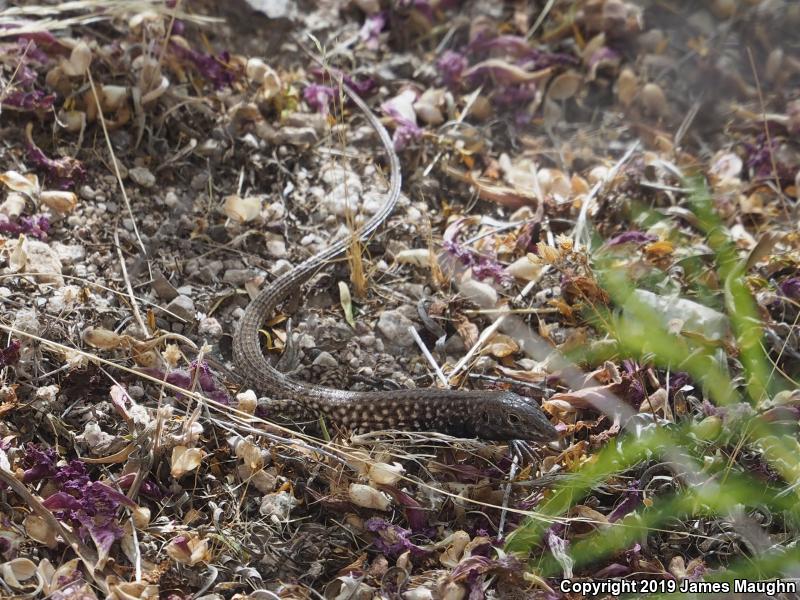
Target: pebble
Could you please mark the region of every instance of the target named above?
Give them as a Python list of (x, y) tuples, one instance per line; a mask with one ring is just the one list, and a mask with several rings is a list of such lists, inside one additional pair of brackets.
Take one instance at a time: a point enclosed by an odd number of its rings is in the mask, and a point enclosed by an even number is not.
[(274, 257), (279, 258), (285, 257), (287, 254), (286, 245), (283, 240), (271, 240), (267, 242), (266, 246), (268, 254)]
[(411, 205), (406, 212), (406, 222), (414, 224), (419, 224), (422, 218), (422, 214), (419, 209)]
[[(38, 240), (30, 239), (25, 239), (23, 248), (26, 258), (22, 272), (29, 273), (40, 273), (34, 277), (37, 282), (53, 284), (57, 286), (62, 286), (64, 282), (61, 276), (62, 270), (62, 264), (56, 252), (47, 244)], [(10, 240), (6, 243), (6, 247), (12, 255), (13, 254), (20, 240)]]
[(177, 297), (179, 294), (175, 288), (160, 271), (155, 271), (151, 284), (151, 288), (160, 299), (164, 301), (170, 301)]
[(270, 273), (276, 276), (281, 275), (291, 270), (293, 267), (292, 263), (285, 259), (279, 259), (271, 266)]
[(396, 309), (382, 312), (379, 318), (377, 326), (381, 333), (389, 340), (402, 347), (409, 347), (414, 345), (414, 339), (409, 332), (409, 327), (413, 327), (413, 322)]
[(488, 356), (481, 356), (476, 360), (474, 364), (474, 368), (476, 371), (487, 372), (492, 370), (496, 368), (497, 364), (495, 360)]
[(230, 285), (239, 286), (243, 285), (246, 282), (254, 277), (254, 273), (249, 269), (227, 269), (223, 276), (223, 282)]
[(205, 317), (199, 322), (198, 333), (202, 336), (207, 336), (213, 339), (220, 338), (223, 334), (223, 328), (216, 318), (212, 317)]
[(187, 296), (179, 295), (170, 302), (167, 306), (167, 310), (182, 318), (190, 321), (194, 320), (195, 308), (193, 300)]
[(156, 182), (155, 176), (151, 172), (150, 170), (144, 167), (135, 167), (129, 170), (129, 177), (137, 184), (146, 188), (150, 188), (154, 186)]
[(54, 241), (49, 245), (56, 253), (63, 264), (72, 264), (84, 260), (86, 253), (84, 246), (80, 245), (70, 245), (64, 244), (58, 241)]
[(318, 140), (318, 136), (315, 130), (311, 127), (282, 127), (277, 133), (276, 137), (279, 144), (287, 144), (297, 146), (309, 146), (315, 144)]
[(221, 272), (224, 267), (223, 261), (217, 260), (212, 260), (202, 265), (197, 271), (198, 278), (206, 283), (212, 283), (216, 281), (220, 272)]
[(385, 253), (388, 257), (392, 259), (396, 259), (398, 255), (409, 250), (408, 244), (396, 239), (390, 239), (387, 243)]
[(498, 300), (498, 296), (497, 292), (492, 285), (472, 279), (466, 279), (461, 282), (459, 286), (460, 292), (469, 300), (480, 307), (485, 308), (492, 308), (496, 306)]
[(384, 194), (376, 191), (369, 191), (363, 195), (362, 200), (361, 207), (363, 211), (369, 214), (376, 214), (385, 203), (385, 199)]
[(420, 298), (424, 297), (425, 291), (424, 285), (415, 283), (405, 282), (397, 286), (397, 291), (415, 300), (419, 300)]
[(79, 195), (82, 199), (87, 200), (93, 200), (97, 193), (93, 188), (88, 185), (83, 185), (79, 190)]
[(327, 368), (337, 368), (339, 365), (338, 361), (329, 353), (325, 351), (321, 351), (314, 360), (312, 364), (320, 366)]
[(313, 336), (303, 333), (305, 334), (301, 334), (295, 338), (295, 342), (298, 348), (303, 349), (309, 349), (314, 348), (317, 346), (315, 338)]
[(176, 193), (172, 191), (166, 193), (164, 198), (164, 202), (167, 207), (171, 209), (175, 208), (179, 204), (179, 199)]

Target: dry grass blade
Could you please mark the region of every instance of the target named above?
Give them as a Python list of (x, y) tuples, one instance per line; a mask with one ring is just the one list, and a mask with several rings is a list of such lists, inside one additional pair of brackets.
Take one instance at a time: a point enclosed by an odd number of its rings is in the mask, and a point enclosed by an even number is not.
[[(175, 17), (191, 22), (208, 25), (220, 22), (220, 19), (182, 11), (173, 12), (161, 0), (77, 0), (49, 5), (30, 5), (15, 7), (7, 7), (0, 11), (0, 37), (13, 37), (28, 33), (51, 32), (113, 19), (134, 13), (148, 11), (165, 14), (175, 14)], [(84, 13), (79, 15), (65, 16), (74, 12)]]

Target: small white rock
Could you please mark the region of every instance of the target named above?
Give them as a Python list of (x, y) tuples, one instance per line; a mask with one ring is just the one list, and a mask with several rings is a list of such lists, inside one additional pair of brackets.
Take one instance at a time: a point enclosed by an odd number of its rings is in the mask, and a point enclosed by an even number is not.
[(284, 258), (287, 254), (286, 245), (283, 240), (269, 240), (266, 245), (268, 254), (276, 258)]
[(249, 389), (236, 395), (237, 407), (243, 412), (250, 414), (254, 414), (258, 399), (256, 394), (253, 390)]
[(135, 167), (130, 169), (128, 174), (135, 183), (145, 188), (150, 188), (154, 186), (156, 182), (155, 176), (151, 172), (150, 170), (144, 167)]
[(379, 318), (377, 326), (381, 333), (390, 341), (402, 347), (409, 347), (414, 345), (414, 338), (409, 332), (409, 328), (413, 326), (413, 322), (397, 310), (391, 310), (382, 312)]
[(167, 306), (167, 310), (188, 321), (194, 321), (195, 309), (193, 300), (189, 297), (184, 295), (179, 295), (170, 302)]
[(223, 333), (223, 328), (216, 318), (212, 317), (204, 317), (200, 322), (198, 328), (198, 333), (203, 336), (208, 336), (209, 338), (216, 339), (221, 337)]
[(279, 259), (271, 266), (270, 273), (276, 276), (281, 275), (291, 270), (293, 266), (288, 260), (284, 259)]
[(286, 521), (289, 517), (291, 510), (299, 503), (288, 491), (284, 491), (276, 493), (264, 495), (259, 511), (261, 515), (271, 517), (273, 521)]
[(496, 306), (498, 299), (497, 291), (489, 284), (471, 278), (462, 280), (459, 286), (459, 290), (466, 298), (482, 308), (492, 308)]

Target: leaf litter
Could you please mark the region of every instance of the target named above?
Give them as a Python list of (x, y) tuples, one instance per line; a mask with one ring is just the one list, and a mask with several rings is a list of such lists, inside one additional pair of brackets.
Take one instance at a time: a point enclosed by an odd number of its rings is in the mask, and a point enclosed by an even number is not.
[[(668, 581), (699, 580), (772, 549), (790, 554), (797, 517), (781, 500), (797, 494), (797, 469), (781, 448), (797, 449), (800, 290), (797, 213), (800, 190), (800, 57), (791, 33), (800, 25), (800, 9), (790, 1), (633, 3), (614, 0), (491, 3), (483, 0), (331, 1), (299, 13), (294, 5), (222, 8), (206, 2), (86, 2), (46, 6), (24, 3), (1, 12), (0, 113), (6, 143), (0, 154), (0, 289), (7, 335), (0, 349), (0, 491), (8, 510), (0, 518), (0, 579), (8, 593), (46, 597), (423, 598), (562, 598), (561, 578), (654, 577)], [(240, 390), (230, 363), (230, 338), (253, 291), (364, 221), (380, 204), (385, 172), (373, 139), (336, 87), (342, 76), (390, 126), (404, 168), (405, 194), (387, 225), (360, 252), (359, 271), (337, 263), (311, 281), (307, 295), (263, 325), (266, 350), (296, 379), (355, 389), (443, 385), (511, 389), (541, 404), (561, 433), (558, 443), (525, 449), (427, 434), (392, 432), (354, 436), (328, 423), (286, 428), (251, 391)], [(746, 476), (774, 495), (774, 502), (743, 501), (733, 510), (687, 510), (585, 560), (580, 551), (605, 531), (607, 540), (643, 522), (672, 494)], [(599, 466), (624, 439), (660, 431), (689, 431), (683, 442), (702, 462), (651, 453), (604, 473)], [(754, 424), (779, 426), (779, 433), (748, 440), (743, 431)], [(554, 513), (565, 481), (583, 490)], [(759, 338), (748, 342), (744, 313), (759, 321)], [(697, 203), (696, 178), (704, 178), (708, 204)]]

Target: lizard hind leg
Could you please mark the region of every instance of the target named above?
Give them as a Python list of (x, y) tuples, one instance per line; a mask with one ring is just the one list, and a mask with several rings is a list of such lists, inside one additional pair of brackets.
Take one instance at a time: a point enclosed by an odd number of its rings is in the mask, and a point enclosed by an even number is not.
[(284, 426), (290, 427), (294, 429), (318, 428), (319, 424), (318, 416), (299, 403), (292, 400), (263, 397), (258, 400), (257, 416)]

